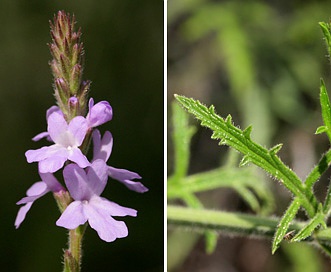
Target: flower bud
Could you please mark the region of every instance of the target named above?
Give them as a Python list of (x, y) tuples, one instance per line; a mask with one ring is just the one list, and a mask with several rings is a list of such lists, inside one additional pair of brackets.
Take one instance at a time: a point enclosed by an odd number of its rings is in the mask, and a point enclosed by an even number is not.
[(71, 115), (73, 114), (71, 101), (68, 100), (75, 96), (79, 100), (78, 107), (74, 112), (78, 114), (84, 113), (87, 102), (85, 93), (81, 91), (86, 89), (81, 86), (87, 86), (82, 83), (83, 63), (83, 45), (80, 40), (81, 36), (81, 30), (75, 31), (75, 17), (65, 13), (64, 11), (59, 11), (55, 17), (54, 15), (54, 21), (50, 23), (52, 42), (48, 45), (53, 58), (50, 62), (50, 66), (52, 70), (54, 78), (54, 91), (57, 103), (62, 111), (69, 119), (75, 117)]

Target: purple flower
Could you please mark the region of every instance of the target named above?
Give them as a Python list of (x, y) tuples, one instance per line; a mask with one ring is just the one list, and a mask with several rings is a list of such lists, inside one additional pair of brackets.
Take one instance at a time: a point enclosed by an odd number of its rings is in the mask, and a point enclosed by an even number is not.
[(25, 204), (25, 205), (20, 208), (15, 221), (15, 224), (16, 230), (24, 220), (28, 211), (29, 211), (34, 201), (51, 191), (54, 192), (58, 192), (62, 190), (65, 190), (62, 186), (53, 175), (54, 174), (46, 173), (39, 173), (42, 180), (33, 184), (27, 191), (27, 196), (23, 198), (15, 204), (18, 204), (16, 205)]
[[(94, 146), (93, 153), (93, 161), (100, 159), (106, 163), (109, 158), (112, 151), (113, 141), (112, 134), (108, 131), (105, 132), (103, 137), (101, 140), (101, 135), (99, 130), (95, 129), (93, 132), (93, 142)], [(131, 190), (142, 193), (149, 190), (141, 183), (132, 181), (132, 179), (142, 179), (138, 174), (124, 169), (120, 169), (108, 166), (107, 171), (109, 176), (114, 179), (119, 181), (125, 185), (125, 186)]]
[(88, 124), (88, 128), (96, 127), (105, 123), (111, 120), (113, 115), (112, 108), (108, 102), (106, 101), (101, 101), (94, 105), (94, 101), (93, 98), (90, 98), (89, 103), (89, 111), (86, 117)]
[[(86, 117), (88, 128), (92, 128), (103, 124), (111, 120), (113, 115), (112, 108), (108, 102), (106, 101), (101, 101), (94, 105), (94, 101), (93, 98), (90, 98), (89, 103), (89, 111)], [(46, 137), (48, 141), (53, 141), (50, 137), (49, 132), (41, 132), (31, 139), (34, 141), (38, 141)], [(47, 122), (49, 117), (53, 112), (57, 112), (62, 115), (64, 115), (58, 106), (53, 106), (47, 110), (46, 117)], [(72, 97), (68, 100), (70, 104), (74, 105), (79, 102), (78, 101), (76, 97)]]
[(128, 234), (128, 230), (124, 222), (113, 219), (112, 216), (136, 216), (137, 212), (133, 209), (123, 207), (100, 196), (106, 186), (107, 180), (107, 171), (105, 163), (101, 160), (96, 160), (85, 171), (75, 164), (71, 164), (65, 167), (63, 171), (64, 180), (72, 198), (75, 200), (68, 206), (57, 221), (56, 225), (70, 229), (74, 229), (88, 221), (90, 226), (97, 231), (98, 234), (101, 239), (107, 242), (111, 242), (118, 238), (126, 237)]
[[(52, 141), (50, 137), (48, 132), (42, 132), (36, 135), (36, 136), (31, 139), (34, 141), (38, 141), (43, 138), (47, 137), (48, 142), (49, 141)], [(63, 115), (63, 114), (59, 107), (57, 106), (53, 106), (49, 108), (46, 113), (46, 119), (48, 123), (48, 117), (49, 117), (51, 113), (56, 112), (54, 111), (58, 112), (58, 113)]]
[(72, 119), (68, 125), (62, 113), (58, 111), (53, 111), (48, 117), (48, 132), (50, 138), (55, 144), (35, 150), (28, 150), (25, 154), (28, 162), (39, 162), (39, 170), (42, 174), (48, 172), (53, 173), (60, 169), (64, 165), (65, 161), (70, 160), (76, 163), (81, 167), (84, 168), (90, 165), (90, 164), (86, 157), (79, 148), (85, 137), (88, 128), (86, 119), (82, 116), (78, 116)]

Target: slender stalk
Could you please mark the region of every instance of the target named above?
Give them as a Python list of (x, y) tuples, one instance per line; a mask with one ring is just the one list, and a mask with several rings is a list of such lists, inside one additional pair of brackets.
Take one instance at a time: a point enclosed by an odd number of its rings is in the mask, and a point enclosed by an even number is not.
[[(50, 21), (52, 42), (49, 45), (50, 51), (53, 57), (50, 64), (54, 79), (54, 95), (57, 101), (59, 107), (63, 113), (65, 118), (68, 123), (75, 117), (80, 115), (84, 116), (86, 112), (87, 100), (87, 93), (91, 82), (82, 80), (84, 59), (83, 43), (81, 41), (81, 30), (75, 31), (75, 16), (60, 10), (54, 17), (53, 23)], [(86, 224), (69, 231), (68, 249), (64, 250), (64, 272), (80, 272), (80, 268), (82, 255), (82, 241), (86, 226)], [(67, 192), (66, 194), (55, 195), (61, 214), (65, 209), (73, 200)], [(82, 152), (86, 154), (90, 145), (91, 131), (89, 131), (81, 147)]]
[[(215, 230), (220, 232), (224, 235), (246, 236), (250, 235), (262, 238), (272, 238), (274, 234), (280, 219), (276, 217), (266, 217), (254, 215), (231, 212), (218, 211), (202, 209), (194, 209), (185, 207), (181, 207), (168, 204), (167, 211), (168, 224), (178, 227), (182, 227), (187, 230), (188, 229), (199, 232), (209, 230)], [(298, 231), (305, 226), (305, 222), (301, 222), (293, 221), (288, 231), (294, 230)], [(330, 239), (331, 228), (327, 228), (326, 230), (321, 231), (316, 234), (316, 238), (325, 240), (326, 235)], [(313, 239), (307, 239), (307, 241), (311, 241)]]
[(69, 247), (64, 253), (64, 272), (79, 272), (80, 270), (82, 254), (82, 241), (84, 233), (86, 228), (86, 223), (85, 225), (77, 227), (78, 228), (69, 231)]

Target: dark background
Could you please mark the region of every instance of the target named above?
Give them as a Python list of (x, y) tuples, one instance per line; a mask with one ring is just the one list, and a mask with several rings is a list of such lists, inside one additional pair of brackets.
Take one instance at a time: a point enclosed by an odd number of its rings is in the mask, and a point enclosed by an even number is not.
[(113, 153), (108, 161), (109, 165), (134, 171), (141, 175), (143, 184), (151, 190), (147, 193), (139, 194), (128, 190), (118, 182), (111, 181), (102, 195), (124, 206), (138, 209), (138, 218), (123, 218), (129, 229), (129, 237), (110, 243), (102, 242), (94, 230), (88, 229), (83, 242), (83, 271), (163, 271), (163, 59), (163, 1), (104, 0), (54, 1), (35, 0), (27, 1), (2, 0), (0, 4), (0, 91), (1, 95), (0, 104), (1, 116), (0, 123), (2, 204), (0, 210), (0, 266), (2, 271), (62, 271), (62, 250), (67, 244), (66, 230), (54, 225), (60, 214), (50, 193), (36, 201), (19, 229), (15, 231), (14, 222), (19, 207), (15, 204), (32, 184), (40, 179), (37, 173), (37, 164), (27, 164), (24, 154), (26, 150), (40, 148), (44, 142), (32, 143), (31, 138), (46, 128), (45, 114), (47, 109), (54, 104), (51, 73), (48, 64), (50, 54), (47, 45), (50, 40), (48, 22), (59, 9), (75, 14), (78, 26), (82, 28), (86, 57), (84, 79), (92, 80), (91, 95), (95, 101), (106, 100), (112, 105), (114, 113), (113, 120), (101, 127), (101, 131), (110, 130), (114, 137)]

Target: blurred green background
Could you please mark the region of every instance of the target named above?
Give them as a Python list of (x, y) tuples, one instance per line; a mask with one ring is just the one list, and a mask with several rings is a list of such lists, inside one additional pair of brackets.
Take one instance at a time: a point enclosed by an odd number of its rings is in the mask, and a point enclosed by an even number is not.
[(19, 207), (15, 204), (32, 184), (40, 179), (37, 173), (37, 164), (27, 164), (24, 154), (26, 150), (39, 148), (43, 144), (31, 142), (31, 137), (46, 129), (45, 112), (54, 103), (51, 73), (48, 64), (50, 55), (47, 44), (50, 40), (48, 22), (59, 9), (75, 14), (78, 24), (82, 29), (86, 57), (84, 78), (92, 81), (91, 94), (95, 101), (106, 100), (113, 106), (114, 116), (112, 121), (101, 127), (101, 131), (110, 130), (114, 137), (113, 153), (108, 163), (116, 167), (128, 169), (137, 172), (143, 177), (142, 182), (151, 190), (143, 195), (128, 190), (118, 182), (111, 181), (102, 195), (122, 205), (138, 209), (138, 218), (123, 218), (129, 229), (129, 237), (110, 243), (101, 242), (94, 230), (88, 229), (83, 242), (83, 271), (163, 271), (163, 59), (163, 2), (150, 0), (142, 1), (119, 0), (115, 1), (100, 0), (58, 1), (33, 0), (29, 1), (1, 0), (0, 5), (0, 67), (1, 153), (1, 164), (2, 204), (0, 210), (0, 263), (1, 271), (62, 271), (62, 252), (67, 240), (66, 230), (55, 226), (59, 214), (51, 193), (35, 202), (26, 219), (17, 231), (14, 227), (14, 221)]
[[(317, 162), (321, 154), (330, 147), (326, 136), (314, 135), (317, 127), (322, 124), (319, 101), (319, 81), (322, 76), (331, 91), (330, 65), (327, 58), (323, 37), (318, 22), (331, 19), (331, 1), (309, 1), (199, 0), (181, 1), (169, 0), (168, 5), (168, 114), (170, 119), (171, 102), (175, 93), (195, 98), (208, 105), (213, 104), (221, 116), (232, 115), (234, 123), (242, 128), (253, 125), (252, 138), (267, 147), (280, 143), (284, 144), (279, 156), (303, 179)], [(205, 254), (204, 240), (193, 233), (183, 232), (168, 245), (168, 252), (180, 258), (167, 260), (173, 271), (238, 271), (242, 272), (283, 271), (329, 271), (331, 263), (311, 247), (300, 245), (282, 246), (273, 257), (271, 253), (271, 241), (236, 238), (225, 238), (220, 235), (216, 251), (210, 255)], [(229, 149), (210, 139), (211, 134), (209, 130), (199, 127), (197, 133), (193, 138), (191, 148), (190, 174), (210, 170), (219, 167)], [(198, 194), (199, 199), (209, 208), (233, 211), (252, 212), (244, 201), (232, 190), (222, 189)], [(280, 217), (290, 201), (290, 194), (280, 185), (263, 175), (273, 191), (276, 198), (276, 208), (272, 214)], [(318, 198), (324, 199), (326, 188), (329, 182), (330, 170), (314, 188)], [(168, 171), (170, 175), (173, 170), (171, 136), (168, 136), (169, 141), (168, 159)], [(169, 132), (173, 131), (169, 122)]]

